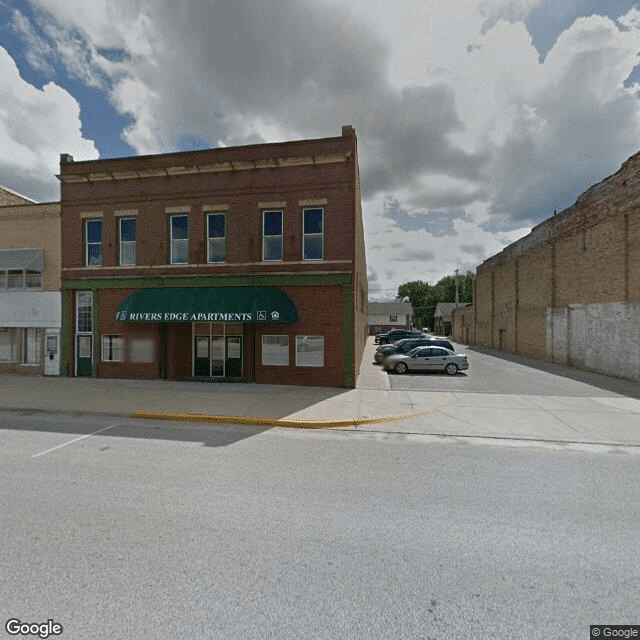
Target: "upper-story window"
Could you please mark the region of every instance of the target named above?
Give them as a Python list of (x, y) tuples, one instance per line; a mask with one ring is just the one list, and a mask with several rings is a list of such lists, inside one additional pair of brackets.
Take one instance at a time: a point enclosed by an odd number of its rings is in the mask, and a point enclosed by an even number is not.
[(119, 264), (122, 266), (132, 266), (136, 264), (136, 218), (119, 218)]
[(171, 245), (170, 254), (170, 264), (187, 264), (189, 257), (189, 226), (188, 215), (171, 215), (170, 222)]
[(102, 266), (102, 220), (96, 219), (94, 220), (86, 220), (85, 225), (85, 262), (86, 266)]
[(225, 213), (209, 213), (207, 216), (207, 237), (208, 241), (207, 250), (207, 262), (212, 263), (226, 262), (226, 217)]
[(283, 257), (283, 211), (263, 211), (263, 261), (282, 261)]
[(324, 260), (324, 208), (308, 208), (303, 210), (303, 260)]
[(31, 248), (27, 249), (4, 249), (0, 250), (0, 289), (21, 289), (42, 288), (42, 280), (43, 258), (44, 253), (42, 248)]

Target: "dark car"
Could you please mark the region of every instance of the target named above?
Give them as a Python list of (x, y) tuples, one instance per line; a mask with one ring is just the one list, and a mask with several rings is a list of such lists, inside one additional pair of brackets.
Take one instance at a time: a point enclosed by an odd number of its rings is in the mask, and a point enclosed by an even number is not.
[(421, 332), (406, 330), (408, 329), (393, 329), (385, 333), (380, 333), (375, 338), (375, 344), (387, 344), (395, 342), (401, 339), (417, 337), (418, 338), (424, 336)]
[(453, 347), (449, 341), (444, 339), (423, 337), (421, 338), (407, 338), (388, 345), (379, 346), (374, 354), (374, 358), (376, 362), (382, 363), (385, 358), (394, 354), (405, 354), (417, 347), (422, 346), (434, 346), (443, 347), (451, 351), (455, 351)]

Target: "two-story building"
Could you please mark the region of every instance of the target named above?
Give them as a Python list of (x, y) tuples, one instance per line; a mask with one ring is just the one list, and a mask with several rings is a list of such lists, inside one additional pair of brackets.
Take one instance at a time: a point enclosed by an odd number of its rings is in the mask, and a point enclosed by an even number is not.
[(2, 186), (0, 190), (0, 373), (15, 373), (23, 375), (59, 375), (60, 369), (59, 340), (61, 325), (60, 260), (60, 203), (49, 203), (39, 204)]
[(77, 161), (63, 153), (60, 166), (61, 196), (63, 321), (62, 368), (65, 375), (113, 378), (249, 380), (255, 382), (354, 387), (367, 333), (367, 283), (355, 131), (346, 125), (339, 137), (91, 161)]

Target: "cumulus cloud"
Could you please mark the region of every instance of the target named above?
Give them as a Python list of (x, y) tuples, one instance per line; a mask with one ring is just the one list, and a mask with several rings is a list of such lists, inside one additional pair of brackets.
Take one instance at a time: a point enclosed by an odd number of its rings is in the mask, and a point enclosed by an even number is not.
[(0, 147), (0, 181), (6, 186), (40, 201), (54, 201), (59, 199), (59, 188), (55, 175), (58, 171), (61, 148), (81, 160), (98, 156), (94, 144), (82, 137), (78, 103), (72, 96), (55, 84), (49, 83), (40, 90), (23, 81), (14, 62), (5, 49), (0, 47)]
[[(188, 141), (205, 147), (338, 135), (342, 124), (353, 124), (358, 134), (368, 256), (373, 290), (418, 277), (433, 281), (456, 269), (471, 269), (546, 217), (571, 204), (582, 191), (616, 171), (625, 159), (636, 152), (640, 131), (639, 87), (631, 80), (637, 71), (640, 51), (640, 12), (636, 9), (612, 17), (589, 15), (565, 24), (555, 4), (541, 0), (457, 0), (439, 7), (416, 0), (391, 3), (380, 0), (285, 0), (259, 3), (249, 0), (230, 2), (151, 0), (142, 4), (131, 0), (37, 0), (38, 31), (16, 17), (15, 29), (42, 51), (49, 45), (71, 75), (106, 92), (118, 111), (131, 119), (123, 137), (140, 153), (170, 152)], [(542, 57), (527, 24), (548, 14), (551, 30), (560, 34)]]

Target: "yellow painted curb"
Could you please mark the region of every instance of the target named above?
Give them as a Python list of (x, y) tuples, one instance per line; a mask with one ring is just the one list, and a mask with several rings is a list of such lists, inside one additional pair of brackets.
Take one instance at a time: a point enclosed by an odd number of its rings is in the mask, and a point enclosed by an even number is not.
[(446, 405), (439, 405), (417, 412), (398, 415), (391, 415), (368, 418), (361, 418), (326, 420), (298, 420), (243, 416), (188, 413), (145, 411), (135, 411), (131, 414), (131, 418), (169, 420), (178, 421), (193, 421), (275, 427), (315, 429), (338, 428), (354, 427), (364, 424), (372, 424), (390, 421), (397, 421), (437, 412)]

